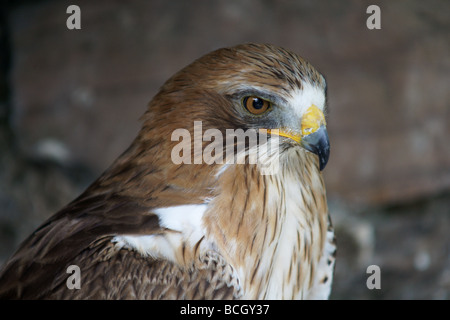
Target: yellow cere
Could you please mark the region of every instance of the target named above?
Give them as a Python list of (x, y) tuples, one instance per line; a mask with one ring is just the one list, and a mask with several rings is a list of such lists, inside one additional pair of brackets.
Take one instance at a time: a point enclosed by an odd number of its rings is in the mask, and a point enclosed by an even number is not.
[(303, 116), (302, 118), (301, 125), (301, 130), (302, 136), (305, 136), (315, 132), (322, 126), (326, 125), (325, 117), (323, 113), (317, 106), (313, 105), (311, 105), (307, 110)]
[(291, 130), (287, 128), (273, 129), (260, 129), (265, 131), (270, 134), (273, 134), (289, 138), (299, 143), (302, 139), (302, 137), (306, 136), (315, 132), (322, 126), (326, 125), (325, 117), (322, 111), (318, 107), (313, 104), (306, 111), (302, 118), (301, 125), (301, 133)]

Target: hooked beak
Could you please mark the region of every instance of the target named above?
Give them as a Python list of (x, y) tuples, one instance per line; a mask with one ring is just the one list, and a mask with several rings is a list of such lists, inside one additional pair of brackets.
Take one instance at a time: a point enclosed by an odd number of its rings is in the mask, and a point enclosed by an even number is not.
[(302, 138), (301, 145), (307, 150), (317, 155), (319, 159), (320, 168), (321, 172), (325, 167), (328, 161), (330, 152), (330, 146), (328, 134), (325, 126), (322, 126), (314, 132)]
[(319, 159), (319, 167), (321, 171), (324, 169), (328, 161), (330, 152), (330, 144), (326, 126), (325, 118), (323, 113), (316, 105), (311, 105), (306, 111), (302, 118), (301, 125), (301, 132), (299, 133), (290, 129), (283, 128), (272, 130), (266, 130), (270, 133), (289, 138), (297, 142), (305, 149), (317, 155)]

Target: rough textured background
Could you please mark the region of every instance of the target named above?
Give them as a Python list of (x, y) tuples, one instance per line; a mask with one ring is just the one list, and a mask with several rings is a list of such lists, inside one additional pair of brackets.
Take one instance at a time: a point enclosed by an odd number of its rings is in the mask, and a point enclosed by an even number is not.
[[(423, 1), (204, 1), (115, 1), (13, 1), (2, 4), (0, 37), (0, 264), (10, 255), (24, 237), (46, 218), (74, 198), (126, 148), (140, 128), (138, 119), (157, 90), (170, 75), (201, 55), (217, 48), (244, 42), (267, 42), (286, 47), (302, 55), (320, 70), (328, 80), (330, 108), (328, 123), (332, 147), (331, 157), (325, 173), (332, 214), (337, 230), (339, 249), (333, 298), (342, 299), (417, 298), (450, 299), (450, 181), (450, 54), (450, 2), (445, 0)], [(366, 268), (373, 264), (379, 265), (382, 273), (382, 290), (368, 290)], [(71, 3), (81, 7), (81, 30), (68, 30), (66, 8)], [(366, 8), (371, 3), (381, 7), (381, 30), (368, 30)]]

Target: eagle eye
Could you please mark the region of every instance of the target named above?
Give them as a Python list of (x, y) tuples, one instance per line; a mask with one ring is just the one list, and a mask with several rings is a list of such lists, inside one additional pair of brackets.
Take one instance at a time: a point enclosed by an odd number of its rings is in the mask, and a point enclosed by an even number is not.
[(270, 109), (271, 105), (272, 104), (268, 101), (255, 96), (247, 96), (249, 97), (245, 97), (242, 101), (244, 107), (251, 113), (255, 115), (260, 115)]

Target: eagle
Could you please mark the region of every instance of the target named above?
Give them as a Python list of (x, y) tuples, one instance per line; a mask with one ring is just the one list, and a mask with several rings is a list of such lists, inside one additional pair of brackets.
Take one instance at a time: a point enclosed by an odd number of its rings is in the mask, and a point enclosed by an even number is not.
[[(196, 60), (168, 79), (150, 102), (142, 118), (141, 130), (128, 148), (77, 198), (47, 220), (28, 237), (0, 271), (0, 299), (300, 299), (329, 299), (334, 269), (336, 248), (334, 233), (329, 215), (322, 171), (329, 159), (330, 145), (326, 127), (327, 102), (325, 78), (308, 62), (293, 52), (270, 44), (246, 43), (213, 51)], [(239, 130), (245, 133), (243, 148), (234, 138), (230, 145), (226, 138)], [(249, 145), (249, 131), (255, 134), (257, 142)], [(222, 155), (230, 149), (235, 157), (226, 158)], [(187, 138), (175, 132), (192, 135)]]

